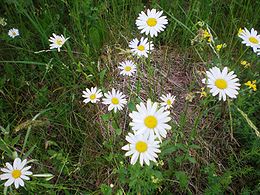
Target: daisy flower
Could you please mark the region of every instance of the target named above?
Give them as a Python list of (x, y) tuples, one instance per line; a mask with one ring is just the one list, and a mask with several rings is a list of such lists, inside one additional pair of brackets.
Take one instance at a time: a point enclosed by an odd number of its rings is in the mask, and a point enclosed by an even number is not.
[(255, 53), (259, 47), (260, 49), (260, 35), (257, 35), (257, 31), (252, 28), (250, 33), (247, 28), (243, 28), (245, 29), (243, 30), (237, 35), (244, 40), (241, 42), (246, 45), (247, 46), (253, 47), (252, 48)]
[(174, 103), (175, 99), (175, 96), (172, 96), (170, 92), (169, 94), (165, 95), (167, 96), (163, 95), (159, 98), (163, 101), (161, 104), (161, 106), (165, 107), (166, 109), (170, 109), (171, 108), (173, 103)]
[(159, 108), (158, 103), (154, 103), (149, 100), (148, 100), (146, 105), (142, 102), (136, 106), (137, 111), (134, 111), (131, 113), (129, 115), (132, 120), (130, 124), (131, 127), (132, 125), (132, 130), (138, 135), (143, 134), (154, 135), (161, 141), (162, 141), (161, 137), (166, 138), (167, 130), (171, 129), (171, 126), (166, 123), (172, 119), (169, 117), (170, 113), (169, 111), (166, 111), (164, 107)]
[(50, 47), (50, 49), (54, 49), (57, 48), (59, 53), (60, 51), (60, 49), (63, 45), (69, 38), (67, 38), (65, 39), (63, 35), (57, 35), (53, 33), (53, 37), (50, 37), (49, 40), (51, 42)]
[(19, 36), (19, 31), (20, 30), (13, 28), (8, 31), (8, 35), (12, 38), (16, 38), (14, 37)]
[(166, 16), (162, 16), (163, 11), (158, 11), (157, 13), (156, 9), (154, 9), (150, 10), (148, 9), (146, 14), (142, 11), (136, 21), (137, 28), (141, 30), (141, 33), (145, 33), (147, 36), (149, 33), (151, 37), (155, 36), (155, 37), (157, 36), (159, 32), (164, 31), (165, 25), (168, 24), (168, 20), (167, 20)]
[(120, 74), (124, 75), (131, 76), (135, 73), (136, 69), (136, 65), (130, 60), (125, 61), (118, 64), (122, 65), (118, 67), (121, 71)]
[(86, 103), (91, 102), (91, 103), (95, 103), (103, 96), (101, 90), (99, 89), (96, 88), (98, 87), (91, 87), (91, 89), (86, 88), (86, 91), (83, 91), (83, 93), (82, 97), (87, 98), (82, 102)]
[(117, 112), (117, 110), (122, 110), (124, 106), (127, 102), (126, 98), (124, 97), (126, 97), (122, 92), (118, 91), (117, 91), (114, 89), (113, 88), (111, 93), (109, 90), (109, 92), (104, 94), (105, 98), (103, 98), (103, 104), (109, 105), (108, 107), (108, 111), (112, 111), (110, 110), (114, 109), (114, 112)]
[(29, 175), (33, 175), (31, 171), (27, 171), (32, 167), (30, 166), (25, 167), (26, 163), (27, 163), (27, 159), (26, 159), (22, 161), (21, 160), (20, 158), (16, 158), (13, 163), (13, 167), (10, 163), (6, 163), (6, 167), (8, 168), (1, 168), (1, 171), (4, 172), (4, 173), (0, 175), (0, 179), (3, 180), (9, 179), (5, 182), (4, 186), (8, 187), (14, 183), (16, 189), (17, 188), (20, 186), (24, 186), (24, 181), (22, 180), (29, 180), (31, 179), (27, 176)]
[(153, 45), (152, 41), (148, 42), (148, 38), (141, 37), (140, 41), (136, 38), (131, 41), (130, 40), (129, 47), (131, 48), (131, 52), (132, 52), (140, 57), (145, 56), (147, 59), (148, 55), (148, 51), (149, 52), (154, 49), (154, 45)]
[(223, 99), (223, 101), (226, 101), (226, 96), (228, 96), (231, 98), (236, 98), (236, 97), (238, 94), (238, 92), (240, 84), (238, 83), (239, 79), (238, 80), (237, 75), (235, 75), (233, 71), (232, 71), (228, 73), (228, 71), (227, 67), (224, 68), (222, 72), (221, 71), (219, 68), (215, 67), (212, 68), (208, 70), (210, 71), (206, 71), (207, 76), (207, 80), (206, 78), (201, 81), (206, 84), (208, 85), (206, 86), (210, 88), (210, 94), (211, 92), (213, 96), (217, 96), (215, 95), (219, 94), (219, 100)]
[(150, 165), (150, 161), (154, 161), (156, 164), (156, 158), (159, 156), (156, 154), (161, 152), (159, 149), (159, 141), (155, 141), (155, 137), (152, 135), (148, 137), (148, 135), (147, 134), (135, 135), (131, 133), (128, 133), (127, 137), (126, 135), (126, 140), (130, 143), (122, 147), (123, 150), (127, 151), (125, 155), (126, 156), (132, 156), (130, 163), (134, 165), (137, 162), (138, 158), (141, 165), (142, 167), (144, 162), (149, 166)]

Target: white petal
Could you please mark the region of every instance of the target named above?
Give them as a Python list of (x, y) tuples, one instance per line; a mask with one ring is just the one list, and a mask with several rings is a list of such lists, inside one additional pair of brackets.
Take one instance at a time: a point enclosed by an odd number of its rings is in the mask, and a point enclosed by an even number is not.
[(13, 178), (8, 178), (10, 179), (6, 181), (4, 185), (4, 186), (9, 187), (7, 186), (13, 185), (11, 184), (15, 181), (14, 180)]

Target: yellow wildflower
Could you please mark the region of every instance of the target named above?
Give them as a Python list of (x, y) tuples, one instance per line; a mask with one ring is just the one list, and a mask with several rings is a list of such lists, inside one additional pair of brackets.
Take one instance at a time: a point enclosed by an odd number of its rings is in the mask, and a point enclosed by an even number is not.
[(244, 84), (247, 86), (251, 89), (253, 89), (253, 91), (256, 91), (257, 90), (256, 81), (257, 80), (252, 80), (254, 81), (248, 81)]
[(216, 46), (216, 50), (219, 52), (221, 49), (226, 47), (226, 44), (224, 43), (222, 44), (220, 44)]
[(238, 36), (243, 32), (242, 28), (239, 28), (238, 32)]
[(204, 30), (203, 33), (203, 38), (205, 38), (205, 39), (210, 37), (211, 36), (209, 32), (206, 30)]
[(243, 60), (239, 63), (245, 67), (243, 68), (248, 68), (252, 65), (250, 63), (244, 60)]
[(205, 88), (203, 87), (202, 86), (200, 94), (200, 98), (205, 97), (207, 97), (207, 94), (205, 90), (204, 92)]

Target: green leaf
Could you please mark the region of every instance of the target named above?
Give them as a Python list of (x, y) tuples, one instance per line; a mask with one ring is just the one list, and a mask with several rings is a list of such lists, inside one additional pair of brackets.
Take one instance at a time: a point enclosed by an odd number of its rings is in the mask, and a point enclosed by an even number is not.
[(128, 104), (128, 107), (130, 111), (134, 111), (135, 109), (135, 105), (131, 100)]
[(102, 194), (107, 195), (111, 195), (112, 194), (112, 190), (111, 187), (105, 184), (102, 184), (101, 186), (101, 190)]
[(177, 171), (176, 173), (175, 171), (175, 175), (177, 179), (180, 183), (180, 187), (183, 189), (187, 187), (188, 183), (188, 179), (189, 181), (188, 177), (185, 172), (181, 171)]
[(9, 156), (12, 156), (12, 151), (8, 146), (3, 139), (0, 138), (0, 146), (1, 150), (5, 151)]
[(121, 128), (117, 128), (116, 130), (115, 128), (116, 135), (119, 135), (117, 136), (121, 135), (122, 131), (122, 129)]
[(99, 74), (100, 80), (100, 85), (103, 86), (105, 74), (106, 74), (106, 69), (102, 70)]
[(162, 155), (167, 155), (172, 153), (176, 151), (177, 151), (178, 148), (174, 145), (171, 146), (167, 148), (162, 151)]
[(195, 164), (197, 162), (195, 158), (188, 156), (188, 159), (190, 162)]
[(11, 144), (13, 147), (16, 143), (17, 145), (17, 143), (20, 139), (20, 135), (16, 136), (13, 140), (12, 138), (12, 142)]
[(26, 152), (23, 158), (27, 158), (33, 151), (36, 147), (36, 143), (34, 146), (30, 148), (30, 150)]
[(89, 30), (89, 38), (91, 43), (95, 49), (99, 49), (101, 46), (101, 40), (100, 42), (101, 38), (99, 32), (99, 30), (95, 27), (91, 27)]
[(101, 115), (101, 117), (104, 121), (108, 121), (110, 118), (110, 114), (108, 113), (109, 114), (105, 114)]

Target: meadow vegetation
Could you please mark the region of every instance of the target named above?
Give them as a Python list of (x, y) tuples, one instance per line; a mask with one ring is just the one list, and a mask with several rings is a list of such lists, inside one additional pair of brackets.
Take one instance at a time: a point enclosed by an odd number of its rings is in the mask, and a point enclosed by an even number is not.
[[(32, 174), (30, 181), (25, 181), (25, 186), (17, 189), (13, 186), (5, 187), (4, 182), (0, 180), (0, 193), (13, 194), (173, 194), (260, 194), (260, 176), (259, 89), (259, 55), (242, 43), (242, 39), (238, 35), (240, 28), (255, 29), (260, 33), (260, 2), (249, 0), (208, 0), (202, 1), (173, 0), (148, 1), (136, 0), (77, 0), (73, 1), (65, 0), (54, 1), (46, 0), (35, 1), (29, 0), (3, 0), (0, 9), (0, 150), (1, 154), (0, 167), (5, 167), (6, 162), (12, 163), (15, 158), (27, 159), (30, 163)], [(128, 115), (136, 110), (136, 105), (149, 99), (154, 102), (161, 102), (160, 97), (169, 93), (176, 96), (173, 105), (168, 111), (171, 119), (168, 123), (171, 127), (160, 145), (161, 152), (155, 162), (141, 166), (139, 161), (133, 166), (122, 148), (127, 144), (125, 138), (131, 130), (132, 117)], [(135, 23), (139, 13), (148, 9), (161, 10), (168, 20), (165, 30), (155, 37), (149, 37), (155, 46), (146, 58), (133, 56), (128, 43), (135, 38), (145, 37), (137, 28)], [(241, 85), (236, 98), (219, 101), (218, 96), (213, 97), (208, 87), (201, 81), (207, 76), (206, 71), (215, 66), (221, 69), (228, 66), (228, 71), (234, 71)], [(127, 102), (122, 110), (111, 111), (101, 102), (84, 104), (83, 91), (95, 86), (105, 94), (115, 88), (126, 95)], [(135, 62), (137, 71), (133, 77), (120, 75), (119, 64), (127, 59)], [(59, 50), (50, 48), (50, 38), (54, 33), (69, 38)], [(19, 28), (19, 36), (13, 38), (7, 35), (10, 28)]]

